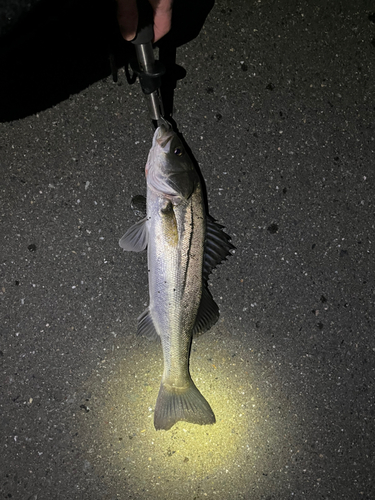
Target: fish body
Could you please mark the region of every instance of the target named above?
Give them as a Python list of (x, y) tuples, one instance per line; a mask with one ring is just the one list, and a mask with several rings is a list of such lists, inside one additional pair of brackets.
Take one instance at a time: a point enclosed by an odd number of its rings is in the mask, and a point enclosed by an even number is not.
[(155, 408), (154, 419), (155, 428), (167, 430), (180, 420), (198, 424), (213, 424), (216, 418), (209, 404), (196, 387), (190, 376), (189, 367), (190, 348), (193, 335), (208, 330), (219, 318), (219, 310), (207, 288), (207, 278), (213, 267), (224, 259), (232, 247), (229, 238), (213, 220), (206, 214), (200, 178), (190, 158), (177, 135), (162, 125), (156, 130), (146, 166), (147, 190), (147, 216), (131, 227), (120, 241), (120, 246), (125, 250), (141, 251), (147, 247), (149, 279), (149, 306), (139, 318), (138, 332), (150, 337), (160, 336), (163, 350), (164, 368), (160, 389)]

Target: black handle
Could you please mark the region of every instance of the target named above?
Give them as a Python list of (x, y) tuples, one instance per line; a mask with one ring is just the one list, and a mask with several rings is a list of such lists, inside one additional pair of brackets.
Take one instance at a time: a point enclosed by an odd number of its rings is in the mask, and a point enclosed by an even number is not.
[(137, 0), (138, 17), (138, 21), (137, 32), (136, 37), (132, 41), (132, 43), (137, 45), (141, 44), (145, 44), (153, 41), (154, 36), (153, 25), (153, 15), (154, 15), (152, 7), (148, 1), (149, 0)]

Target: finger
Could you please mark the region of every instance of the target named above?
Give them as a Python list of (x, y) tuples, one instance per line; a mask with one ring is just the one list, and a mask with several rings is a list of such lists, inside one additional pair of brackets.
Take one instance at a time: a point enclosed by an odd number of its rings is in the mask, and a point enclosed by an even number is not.
[(117, 16), (118, 22), (120, 29), (122, 35), (125, 40), (129, 41), (133, 39), (136, 35), (137, 26), (138, 22), (138, 16), (137, 5), (136, 0), (117, 0), (118, 5)]
[(173, 0), (150, 0), (150, 4), (151, 4), (154, 10), (154, 42), (158, 41), (161, 38), (167, 33), (169, 32), (171, 27), (172, 7)]

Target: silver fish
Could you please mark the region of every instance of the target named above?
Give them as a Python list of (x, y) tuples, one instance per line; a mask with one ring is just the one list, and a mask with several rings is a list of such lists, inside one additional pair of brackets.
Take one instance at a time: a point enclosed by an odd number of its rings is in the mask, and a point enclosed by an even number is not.
[(147, 215), (128, 230), (120, 241), (120, 246), (127, 251), (141, 251), (148, 247), (149, 307), (138, 317), (138, 333), (151, 337), (160, 336), (163, 350), (164, 370), (154, 415), (154, 428), (167, 430), (180, 420), (198, 424), (215, 424), (215, 416), (209, 404), (192, 381), (189, 370), (190, 349), (193, 335), (207, 331), (219, 318), (219, 310), (207, 287), (208, 277), (214, 267), (227, 257), (233, 247), (229, 238), (206, 212), (200, 178), (193, 163), (176, 133), (162, 125), (156, 130), (146, 166), (147, 190)]

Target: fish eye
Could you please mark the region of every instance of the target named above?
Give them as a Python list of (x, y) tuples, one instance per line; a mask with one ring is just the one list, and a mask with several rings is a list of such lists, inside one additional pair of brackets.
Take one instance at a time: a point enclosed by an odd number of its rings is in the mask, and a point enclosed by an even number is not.
[(175, 148), (174, 153), (175, 155), (180, 156), (184, 153), (183, 152), (180, 148), (176, 147), (178, 148)]

